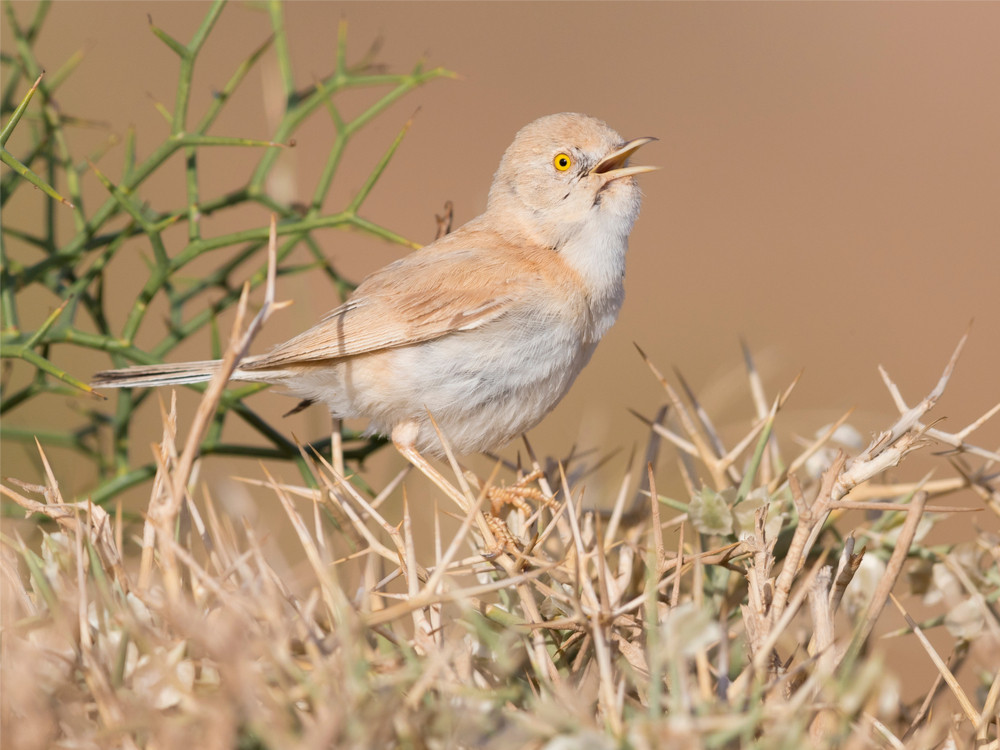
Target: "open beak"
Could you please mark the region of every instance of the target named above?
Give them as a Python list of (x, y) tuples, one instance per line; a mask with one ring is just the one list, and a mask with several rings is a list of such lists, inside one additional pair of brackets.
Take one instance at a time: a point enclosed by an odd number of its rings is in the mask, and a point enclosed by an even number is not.
[(642, 137), (627, 142), (621, 147), (604, 158), (591, 170), (591, 174), (602, 174), (608, 181), (657, 170), (660, 167), (648, 166), (626, 166), (626, 162), (632, 154), (642, 146), (659, 139), (652, 137)]

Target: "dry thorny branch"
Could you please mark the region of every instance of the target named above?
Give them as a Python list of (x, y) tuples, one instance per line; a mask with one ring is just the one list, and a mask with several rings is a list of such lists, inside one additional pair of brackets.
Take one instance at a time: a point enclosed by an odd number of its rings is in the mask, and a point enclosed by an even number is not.
[[(997, 454), (967, 441), (998, 406), (963, 430), (947, 434), (925, 420), (946, 389), (965, 336), (930, 394), (911, 408), (882, 371), (901, 416), (851, 459), (829, 447), (840, 421), (787, 462), (772, 431), (793, 387), (769, 403), (750, 354), (745, 354), (757, 417), (737, 446), (727, 448), (690, 387), (679, 377), (683, 398), (658, 372), (670, 406), (652, 420), (643, 478), (630, 508), (631, 469), (607, 512), (587, 509), (578, 470), (558, 464), (547, 473), (525, 440), (529, 465), (509, 486), (499, 480), (500, 462), (486, 480), (467, 474), (454, 458), (447, 496), (461, 511), (453, 520), (430, 499), (403, 497), (401, 523), (383, 508), (406, 474), (402, 472), (374, 498), (361, 491), (345, 473), (343, 457), (310, 455), (319, 489), (284, 484), (269, 474), (251, 482), (270, 489), (287, 515), (309, 574), (293, 574), (263, 548), (257, 529), (223, 514), (207, 490), (196, 503), (190, 492), (197, 447), (226, 379), (275, 305), (272, 261), (264, 307), (244, 334), (245, 294), (224, 366), (207, 392), (182, 447), (177, 444), (177, 412), (165, 409), (157, 475), (140, 544), (139, 576), (133, 579), (120, 513), (114, 524), (101, 507), (64, 501), (48, 461), (46, 487), (19, 486), (40, 502), (4, 486), (4, 494), (28, 512), (54, 518), (66, 533), (44, 532), (38, 552), (19, 538), (4, 537), (4, 679), (33, 664), (29, 687), (15, 696), (4, 692), (4, 724), (19, 720), (21, 747), (56, 741), (168, 746), (210, 736), (227, 748), (251, 736), (264, 747), (385, 746), (443, 731), (457, 746), (517, 747), (594, 726), (637, 747), (655, 747), (663, 737), (727, 747), (745, 737), (758, 747), (831, 746), (846, 740), (889, 747), (929, 747), (949, 735), (996, 746), (1000, 628), (994, 606), (999, 589), (996, 536), (942, 550), (920, 544), (928, 520), (964, 510), (931, 502), (967, 487), (998, 515)], [(943, 620), (957, 645), (950, 665), (922, 634), (937, 622), (906, 622), (942, 675), (918, 708), (884, 700), (890, 677), (871, 666), (881, 658), (872, 634), (889, 599), (899, 592), (902, 572), (926, 561), (951, 611)], [(875, 483), (908, 454), (932, 442), (948, 444), (957, 479), (898, 484)], [(655, 465), (663, 440), (676, 447), (691, 500), (669, 518), (665, 508), (679, 504), (657, 494)], [(977, 654), (989, 686), (980, 705), (954, 673), (970, 651)], [(491, 527), (509, 542), (501, 555), (483, 527), (483, 511), (510, 501), (506, 522)], [(943, 683), (961, 710), (950, 726), (931, 711)], [(833, 522), (855, 507), (868, 515), (843, 539)], [(827, 455), (825, 472), (810, 474), (809, 461)], [(866, 566), (875, 566), (875, 582), (866, 583)]]

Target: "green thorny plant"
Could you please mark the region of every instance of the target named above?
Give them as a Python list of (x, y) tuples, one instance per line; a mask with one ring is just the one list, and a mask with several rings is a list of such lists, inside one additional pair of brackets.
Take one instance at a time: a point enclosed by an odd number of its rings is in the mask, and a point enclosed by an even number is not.
[[(186, 338), (215, 323), (220, 314), (237, 304), (245, 270), (234, 280), (236, 268), (249, 261), (258, 265), (248, 281), (254, 288), (264, 282), (267, 225), (213, 237), (203, 236), (202, 217), (254, 203), (278, 216), (279, 264), (301, 244), (316, 262), (280, 268), (286, 274), (322, 267), (343, 296), (350, 287), (325, 261), (314, 233), (329, 228), (352, 229), (413, 248), (420, 246), (359, 215), (361, 207), (402, 140), (406, 126), (375, 165), (355, 197), (336, 214), (322, 210), (347, 146), (358, 132), (400, 98), (429, 81), (452, 75), (441, 67), (426, 71), (420, 62), (407, 74), (386, 74), (373, 64), (375, 46), (353, 66), (346, 60), (346, 24), (340, 24), (333, 72), (306, 88), (296, 89), (280, 1), (267, 4), (274, 33), (242, 61), (197, 121), (189, 110), (195, 64), (226, 4), (216, 0), (186, 45), (150, 22), (150, 31), (180, 59), (174, 112), (156, 104), (170, 125), (170, 134), (142, 161), (137, 160), (135, 132), (131, 128), (124, 138), (124, 169), (116, 183), (95, 164), (114, 141), (86, 159), (70, 152), (66, 130), (81, 121), (59, 110), (55, 94), (82, 58), (75, 54), (54, 74), (45, 74), (32, 48), (51, 5), (41, 2), (26, 27), (19, 22), (9, 1), (3, 11), (15, 44), (3, 54), (1, 156), (11, 170), (2, 179), (3, 207), (18, 189), (36, 186), (47, 210), (41, 227), (22, 227), (5, 215), (0, 240), (0, 303), (3, 317), (0, 356), (4, 361), (0, 414), (5, 416), (37, 398), (93, 393), (83, 380), (90, 374), (70, 372), (54, 364), (51, 354), (56, 347), (82, 347), (109, 353), (114, 367), (161, 362)], [(4, 441), (33, 442), (72, 449), (96, 464), (101, 482), (88, 494), (98, 504), (155, 475), (155, 464), (129, 465), (130, 417), (149, 391), (116, 392), (113, 413), (87, 407), (79, 410), (83, 423), (64, 431), (44, 431), (3, 424)], [(243, 399), (264, 386), (253, 384), (230, 390), (222, 400), (200, 452), (296, 460), (308, 479), (299, 448), (247, 406)], [(335, 137), (308, 206), (284, 204), (268, 195), (265, 185), (282, 148), (291, 144), (298, 128), (324, 106), (335, 126)], [(212, 126), (248, 73), (273, 46), (283, 89), (284, 109), (270, 142), (212, 133)], [(150, 247), (149, 274), (123, 324), (109, 320), (105, 314), (106, 268), (115, 255), (146, 244)], [(259, 149), (260, 157), (247, 184), (218, 196), (201, 196), (200, 149), (223, 146)], [(158, 208), (143, 201), (139, 188), (177, 153), (183, 159), (187, 189), (178, 207)], [(169, 330), (146, 352), (134, 343), (158, 294), (168, 303)], [(223, 443), (222, 426), (233, 414), (266, 439), (267, 447)], [(338, 95), (359, 88), (376, 92), (374, 100), (355, 118), (346, 120), (338, 106)], [(43, 288), (63, 301), (44, 321), (26, 321), (21, 309), (26, 300), (44, 298)], [(212, 271), (189, 280), (180, 276), (191, 261), (226, 247), (237, 251), (222, 255)], [(109, 194), (96, 208), (83, 202), (81, 180), (90, 169)], [(31, 130), (31, 147), (17, 159), (7, 151), (6, 142), (19, 123)], [(164, 230), (186, 221), (186, 245), (171, 253), (164, 242)], [(10, 388), (13, 368), (34, 367), (34, 375), (24, 387)], [(31, 260), (16, 260), (7, 249), (11, 239), (38, 252)], [(363, 442), (346, 456), (360, 460), (381, 444), (378, 439)], [(57, 231), (57, 212), (73, 212), (72, 235)], [(110, 432), (111, 454), (99, 439)], [(56, 192), (55, 184), (65, 184), (68, 199)], [(33, 81), (29, 91), (18, 101), (18, 92)]]

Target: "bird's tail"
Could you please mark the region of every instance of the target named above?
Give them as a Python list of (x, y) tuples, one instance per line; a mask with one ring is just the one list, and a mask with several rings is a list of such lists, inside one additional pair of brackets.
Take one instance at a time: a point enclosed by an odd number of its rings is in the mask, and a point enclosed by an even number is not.
[(137, 366), (121, 369), (98, 372), (92, 377), (91, 387), (98, 388), (154, 387), (158, 386), (186, 384), (209, 381), (218, 370), (222, 360), (192, 362), (143, 366)]

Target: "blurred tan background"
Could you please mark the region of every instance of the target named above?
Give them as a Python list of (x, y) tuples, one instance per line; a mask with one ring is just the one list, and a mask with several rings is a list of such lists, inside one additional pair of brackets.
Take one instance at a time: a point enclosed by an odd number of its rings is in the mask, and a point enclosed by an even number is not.
[[(457, 72), (461, 79), (435, 81), (400, 101), (362, 133), (346, 156), (334, 190), (335, 202), (350, 196), (417, 106), (415, 125), (363, 210), (366, 216), (418, 242), (433, 238), (434, 216), (450, 198), (459, 224), (481, 211), (498, 158), (518, 128), (541, 114), (572, 109), (603, 118), (625, 136), (654, 135), (662, 140), (643, 149), (642, 160), (664, 168), (641, 178), (645, 207), (632, 237), (624, 312), (561, 407), (531, 434), (540, 452), (564, 456), (572, 446), (641, 446), (647, 431), (626, 409), (653, 414), (662, 392), (632, 347), (637, 341), (663, 370), (679, 366), (721, 425), (740, 429), (750, 416), (738, 342), (744, 336), (756, 354), (773, 393), (804, 368), (804, 378), (789, 405), (785, 424), (808, 434), (852, 406), (863, 435), (888, 423), (893, 408), (875, 367), (884, 364), (912, 401), (929, 390), (970, 319), (973, 334), (947, 395), (935, 413), (955, 428), (993, 405), (1000, 390), (1000, 4), (654, 4), (290, 3), (285, 9), (297, 83), (305, 87), (331, 70), (338, 19), (349, 20), (349, 59), (357, 60), (377, 37), (384, 42), (378, 58), (391, 72), (406, 72), (419, 57)], [(148, 29), (147, 16), (180, 40), (188, 40), (208, 7), (200, 3), (78, 3), (55, 4), (37, 45), (43, 64), (52, 71), (81, 48), (86, 58), (57, 96), (62, 111), (107, 125), (73, 132), (79, 156), (134, 123), (142, 159), (167, 132), (153, 99), (172, 107), (178, 60)], [(270, 34), (268, 16), (259, 6), (234, 4), (226, 8), (199, 61), (191, 112), (196, 118), (241, 60)], [(214, 134), (270, 137), (265, 101), (277, 83), (270, 53), (214, 127)], [(283, 157), (291, 193), (308, 199), (333, 136), (330, 120), (320, 113)], [(259, 344), (261, 349), (302, 329), (337, 302), (325, 281), (316, 273), (308, 289), (291, 279), (278, 295), (297, 299), (293, 309), (274, 317)], [(355, 279), (399, 256), (401, 248), (332, 230), (324, 243), (331, 262)], [(256, 155), (233, 149), (202, 149), (203, 196), (218, 194), (244, 180)], [(140, 192), (158, 208), (176, 207), (184, 199), (180, 161)], [(208, 222), (207, 235), (265, 223), (262, 210)], [(103, 156), (100, 167), (117, 180), (121, 170), (121, 146)], [(256, 406), (278, 414), (289, 405), (283, 397), (262, 396)], [(317, 408), (301, 429), (320, 435), (327, 420)], [(65, 419), (65, 406), (54, 397), (50, 411), (31, 419)], [(81, 378), (108, 363), (94, 358), (73, 368)], [(994, 423), (979, 438), (988, 445), (1000, 444), (1000, 428)], [(105, 198), (95, 178), (88, 176), (85, 187), (95, 203)], [(15, 2), (15, 12), (26, 22), (35, 5)], [(16, 223), (31, 206), (14, 204), (8, 218)], [(123, 279), (121, 315), (135, 292)], [(183, 248), (184, 231), (178, 231), (170, 252)]]
[[(1000, 4), (613, 3), (493, 4), (415, 3), (290, 3), (285, 10), (297, 81), (303, 88), (331, 70), (338, 20), (348, 19), (349, 60), (357, 60), (377, 37), (384, 41), (377, 58), (392, 72), (408, 71), (419, 57), (457, 72), (461, 78), (434, 82), (399, 101), (362, 133), (345, 156), (330, 211), (351, 196), (417, 106), (416, 122), (364, 209), (364, 216), (419, 242), (434, 238), (434, 214), (452, 199), (458, 224), (481, 212), (493, 171), (516, 130), (539, 115), (568, 110), (597, 115), (627, 137), (658, 136), (640, 157), (664, 169), (641, 178), (646, 201), (632, 237), (624, 312), (564, 402), (530, 435), (539, 453), (563, 457), (572, 447), (622, 450), (587, 489), (590, 502), (602, 502), (602, 489), (616, 489), (632, 446), (643, 447), (647, 430), (627, 409), (653, 415), (663, 394), (632, 345), (638, 342), (663, 371), (680, 368), (726, 434), (739, 436), (752, 416), (738, 341), (743, 336), (756, 354), (771, 395), (805, 369), (778, 431), (807, 435), (854, 406), (853, 422), (865, 436), (890, 424), (896, 412), (875, 368), (884, 364), (911, 403), (929, 392), (970, 319), (973, 335), (947, 393), (934, 414), (956, 430), (1000, 399)], [(187, 41), (208, 7), (203, 3), (73, 2), (53, 6), (36, 49), (51, 72), (80, 48), (86, 58), (57, 96), (63, 112), (106, 124), (73, 132), (77, 159), (135, 124), (141, 160), (168, 132), (152, 100), (172, 108), (178, 60), (148, 29), (147, 17), (180, 40)], [(271, 33), (267, 13), (253, 4), (227, 7), (199, 60), (191, 112), (195, 119), (239, 63)], [(214, 134), (269, 138), (268, 100), (277, 85), (274, 57), (269, 53), (213, 128)], [(279, 282), (279, 297), (296, 299), (294, 307), (273, 317), (258, 344), (258, 350), (303, 330), (338, 301), (319, 273)], [(289, 194), (308, 200), (333, 137), (332, 124), (321, 112), (297, 137), (297, 146), (282, 156)], [(402, 248), (331, 230), (323, 247), (336, 268), (355, 279), (401, 255)], [(257, 156), (232, 149), (203, 149), (201, 195), (216, 196), (245, 180)], [(264, 393), (253, 406), (303, 439), (321, 438), (329, 422), (319, 408), (281, 424), (289, 400)], [(142, 197), (163, 210), (183, 203), (183, 169), (179, 160), (141, 190)], [(75, 406), (54, 396), (47, 404), (8, 417), (19, 424), (66, 425)], [(266, 224), (262, 208), (206, 222), (207, 235)], [(35, 469), (24, 449), (5, 446), (2, 474), (32, 479)], [(161, 433), (155, 402), (149, 401), (144, 435), (132, 447), (143, 462)], [(221, 460), (206, 465), (205, 476), (261, 475), (253, 463)], [(65, 351), (60, 362), (84, 379), (108, 360)], [(25, 190), (3, 219), (27, 223), (42, 202)], [(370, 465), (376, 487), (400, 467), (400, 458), (388, 451)], [(123, 271), (117, 313), (122, 320), (138, 289), (136, 276)], [(122, 162), (120, 145), (100, 160), (101, 169), (118, 180)], [(59, 477), (67, 492), (83, 491), (94, 478), (69, 472)], [(979, 444), (1000, 446), (1000, 419), (979, 432)], [(92, 174), (84, 187), (95, 205), (105, 196)], [(15, 2), (15, 13), (26, 22), (34, 4)], [(185, 241), (180, 229), (167, 250), (178, 253)], [(205, 352), (188, 347), (177, 355), (201, 359)], [(39, 321), (55, 302), (39, 299)], [(668, 453), (662, 474), (674, 474)], [(189, 410), (195, 394), (180, 394)], [(996, 524), (980, 513), (975, 523)]]
[[(664, 168), (641, 178), (646, 200), (632, 239), (623, 315), (560, 408), (531, 434), (540, 451), (563, 456), (575, 442), (582, 447), (641, 445), (647, 431), (626, 409), (652, 414), (662, 392), (632, 347), (637, 341), (663, 370), (679, 366), (721, 423), (741, 428), (750, 414), (738, 344), (742, 335), (756, 353), (773, 393), (804, 368), (804, 378), (789, 405), (786, 424), (809, 433), (853, 405), (863, 434), (887, 424), (893, 409), (875, 367), (883, 363), (912, 401), (928, 391), (969, 320), (975, 319), (971, 340), (945, 399), (935, 413), (957, 427), (992, 405), (1000, 394), (1000, 50), (1000, 4), (642, 4), (291, 3), (285, 13), (297, 80), (304, 87), (331, 69), (338, 19), (348, 19), (349, 59), (357, 59), (377, 37), (384, 42), (377, 58), (393, 72), (407, 71), (419, 57), (457, 72), (461, 79), (435, 81), (399, 102), (370, 126), (348, 151), (334, 191), (334, 202), (351, 195), (414, 109), (421, 108), (413, 127), (364, 209), (366, 216), (418, 242), (433, 238), (434, 216), (450, 198), (459, 224), (480, 212), (499, 156), (519, 127), (541, 114), (573, 109), (603, 118), (625, 136), (656, 135), (661, 141), (642, 150), (642, 160)], [(56, 3), (37, 45), (43, 64), (55, 71), (75, 50), (85, 50), (85, 60), (58, 94), (62, 111), (107, 124), (73, 133), (81, 156), (134, 123), (142, 159), (167, 132), (153, 99), (172, 107), (178, 60), (148, 29), (147, 17), (181, 40), (188, 40), (208, 6), (200, 3), (79, 3)], [(271, 33), (266, 13), (257, 6), (234, 4), (226, 8), (199, 61), (191, 112), (195, 118), (241, 60)], [(269, 55), (214, 127), (214, 133), (266, 139), (270, 134), (265, 102), (278, 74)], [(263, 348), (308, 326), (337, 301), (318, 273), (308, 289), (291, 280), (278, 294), (298, 300), (293, 309), (274, 318), (259, 345)], [(298, 146), (284, 155), (291, 192), (308, 199), (333, 135), (329, 119), (320, 114), (297, 138)], [(357, 279), (405, 251), (361, 236), (330, 231), (324, 248), (339, 270)], [(203, 196), (217, 194), (243, 181), (256, 155), (234, 149), (202, 149)], [(140, 192), (157, 207), (175, 207), (184, 199), (180, 161)], [(266, 222), (263, 209), (209, 222), (209, 235)], [(121, 168), (121, 146), (101, 159), (101, 168), (117, 179)], [(83, 359), (74, 369), (82, 378), (106, 362)], [(993, 424), (979, 438), (988, 445), (1000, 444), (1000, 428)], [(321, 435), (326, 418), (316, 408), (307, 428)], [(95, 203), (105, 197), (90, 175), (85, 186)], [(283, 397), (263, 396), (277, 412), (289, 405)], [(34, 4), (14, 3), (18, 16), (27, 20)], [(121, 315), (137, 290), (123, 287)], [(66, 418), (54, 396), (49, 417)], [(176, 233), (171, 252), (183, 247), (184, 232)]]

